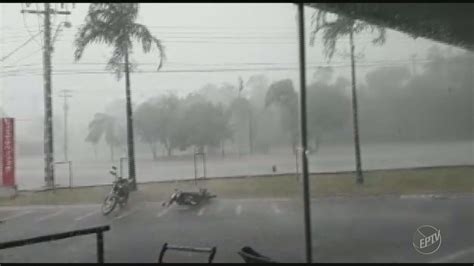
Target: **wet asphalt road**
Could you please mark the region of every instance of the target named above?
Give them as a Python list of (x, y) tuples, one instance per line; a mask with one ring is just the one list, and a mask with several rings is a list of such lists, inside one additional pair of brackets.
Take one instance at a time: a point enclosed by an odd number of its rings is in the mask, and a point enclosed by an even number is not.
[[(0, 242), (107, 224), (111, 226), (111, 230), (105, 233), (105, 262), (156, 262), (160, 249), (165, 242), (176, 245), (218, 247), (214, 262), (244, 262), (236, 252), (242, 247), (248, 245), (277, 261), (286, 262), (304, 262), (303, 211), (301, 201), (294, 199), (229, 199), (217, 198), (207, 204), (194, 208), (175, 206), (164, 209), (159, 202), (133, 202), (123, 210), (118, 210), (106, 217), (102, 216), (99, 205), (51, 206), (0, 207)], [(474, 196), (470, 195), (442, 199), (385, 197), (313, 199), (311, 203), (313, 256), (315, 262), (474, 262)], [(32, 245), (0, 251), (0, 262), (96, 262), (96, 241), (95, 234), (51, 242)], [(432, 255), (421, 255), (412, 247), (413, 235), (418, 227), (427, 224), (440, 229), (442, 240), (439, 250)], [(170, 262), (206, 262), (206, 255), (169, 251), (163, 260)]]

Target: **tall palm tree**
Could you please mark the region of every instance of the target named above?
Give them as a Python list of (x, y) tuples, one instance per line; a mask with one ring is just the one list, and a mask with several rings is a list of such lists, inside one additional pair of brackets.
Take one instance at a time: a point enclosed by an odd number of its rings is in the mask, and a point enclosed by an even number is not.
[(84, 25), (80, 27), (75, 39), (75, 43), (76, 49), (74, 55), (76, 61), (80, 60), (86, 47), (94, 43), (103, 43), (114, 48), (113, 54), (107, 64), (107, 69), (112, 70), (117, 74), (117, 78), (121, 79), (121, 73), (125, 71), (126, 107), (127, 129), (127, 144), (129, 168), (129, 176), (132, 180), (132, 189), (136, 189), (136, 176), (134, 146), (133, 122), (130, 87), (130, 75), (131, 69), (129, 56), (132, 50), (134, 40), (142, 44), (143, 51), (146, 53), (150, 52), (152, 46), (156, 46), (160, 54), (158, 66), (158, 71), (161, 67), (164, 59), (164, 48), (161, 43), (161, 41), (152, 35), (146, 26), (135, 22), (138, 15), (139, 7), (139, 3), (91, 3), (88, 12), (86, 16)]
[(318, 9), (312, 17), (312, 23), (313, 29), (310, 38), (310, 44), (314, 46), (314, 40), (317, 32), (322, 31), (324, 36), (322, 38), (324, 46), (324, 52), (329, 61), (333, 57), (336, 47), (336, 43), (340, 38), (348, 36), (349, 38), (351, 65), (352, 89), (353, 128), (355, 148), (355, 152), (357, 179), (356, 178), (358, 184), (363, 184), (364, 181), (362, 172), (361, 157), (358, 123), (357, 90), (356, 92), (355, 61), (355, 54), (354, 35), (366, 31), (372, 32), (377, 31), (378, 35), (371, 41), (376, 45), (381, 45), (385, 42), (386, 30), (382, 27), (373, 25), (341, 15), (334, 15), (337, 17), (333, 20), (328, 22), (328, 15), (332, 14)]

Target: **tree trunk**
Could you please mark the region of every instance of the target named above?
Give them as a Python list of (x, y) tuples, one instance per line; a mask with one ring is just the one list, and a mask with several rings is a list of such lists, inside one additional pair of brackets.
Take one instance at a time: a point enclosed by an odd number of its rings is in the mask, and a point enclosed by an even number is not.
[(110, 146), (111, 158), (112, 164), (114, 161), (114, 148), (112, 144), (108, 145)]
[(352, 98), (353, 120), (353, 129), (355, 149), (356, 173), (357, 178), (356, 180), (358, 184), (363, 184), (364, 181), (362, 172), (361, 157), (360, 145), (358, 125), (358, 118), (357, 95), (356, 87), (355, 64), (355, 60), (354, 56), (355, 50), (353, 36), (353, 31), (351, 31), (349, 35), (350, 37), (351, 64), (352, 88)]
[(222, 157), (225, 157), (225, 148), (224, 150), (225, 145), (225, 141), (223, 139), (221, 142), (221, 153)]
[(314, 151), (312, 152), (316, 153), (318, 152), (320, 144), (320, 136), (321, 135), (317, 134), (314, 139)]
[(134, 144), (133, 123), (133, 119), (131, 98), (130, 83), (129, 62), (129, 58), (128, 47), (125, 53), (125, 70), (126, 92), (126, 110), (127, 132), (127, 148), (128, 152), (129, 172), (129, 177), (132, 181), (132, 185), (131, 189), (136, 191), (136, 176), (135, 161)]
[(95, 143), (94, 142), (93, 146), (95, 157), (96, 160), (97, 158), (97, 144)]
[(156, 161), (158, 157), (157, 158), (156, 145), (155, 143), (150, 143), (150, 148), (152, 153), (153, 159), (154, 160)]
[(249, 148), (250, 154), (253, 154), (254, 149), (253, 148), (253, 138), (252, 117), (252, 113), (250, 109), (249, 110), (248, 120), (249, 124)]

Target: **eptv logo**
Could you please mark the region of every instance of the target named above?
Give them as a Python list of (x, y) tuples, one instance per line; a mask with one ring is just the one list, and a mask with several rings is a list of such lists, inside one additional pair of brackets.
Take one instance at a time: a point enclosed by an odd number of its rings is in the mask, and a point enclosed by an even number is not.
[(422, 254), (427, 255), (432, 254), (438, 250), (441, 244), (441, 237), (440, 230), (432, 226), (428, 225), (421, 225), (416, 231), (413, 237), (413, 245), (416, 251)]

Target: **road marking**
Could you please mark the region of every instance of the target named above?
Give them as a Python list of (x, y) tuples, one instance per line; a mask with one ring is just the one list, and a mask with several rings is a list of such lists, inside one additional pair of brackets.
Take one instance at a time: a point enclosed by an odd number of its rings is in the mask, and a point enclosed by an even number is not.
[(236, 214), (239, 215), (241, 214), (242, 210), (242, 205), (239, 204), (236, 208)]
[[(292, 198), (242, 198), (237, 200), (237, 201), (244, 202), (281, 202), (290, 202), (295, 200)], [(236, 201), (234, 200), (229, 200), (232, 201)]]
[(456, 252), (452, 254), (436, 260), (429, 262), (432, 263), (441, 263), (452, 262), (456, 259), (470, 253), (470, 252), (474, 252), (474, 247), (472, 247), (470, 248)]
[(272, 206), (273, 211), (277, 214), (280, 214), (281, 212), (281, 210), (279, 209), (277, 204), (275, 203), (273, 203)]
[(31, 210), (27, 210), (27, 211), (22, 212), (11, 215), (1, 219), (4, 222), (8, 220), (9, 220), (23, 216), (32, 212)]
[(199, 211), (197, 215), (200, 216), (202, 216), (206, 208), (207, 207), (202, 207)]
[(157, 217), (161, 217), (166, 214), (169, 210), (169, 208), (165, 208), (159, 212), (156, 216)]
[(401, 194), (400, 199), (432, 199), (436, 197), (436, 195), (432, 194), (416, 194), (412, 195), (402, 195)]
[(79, 221), (95, 214), (99, 212), (100, 212), (100, 210), (97, 210), (90, 212), (84, 215), (80, 216), (76, 218), (75, 217), (75, 221)]
[(41, 217), (36, 220), (36, 222), (40, 222), (51, 218), (57, 216), (63, 212), (64, 212), (64, 209), (61, 209), (51, 214), (46, 215)]

